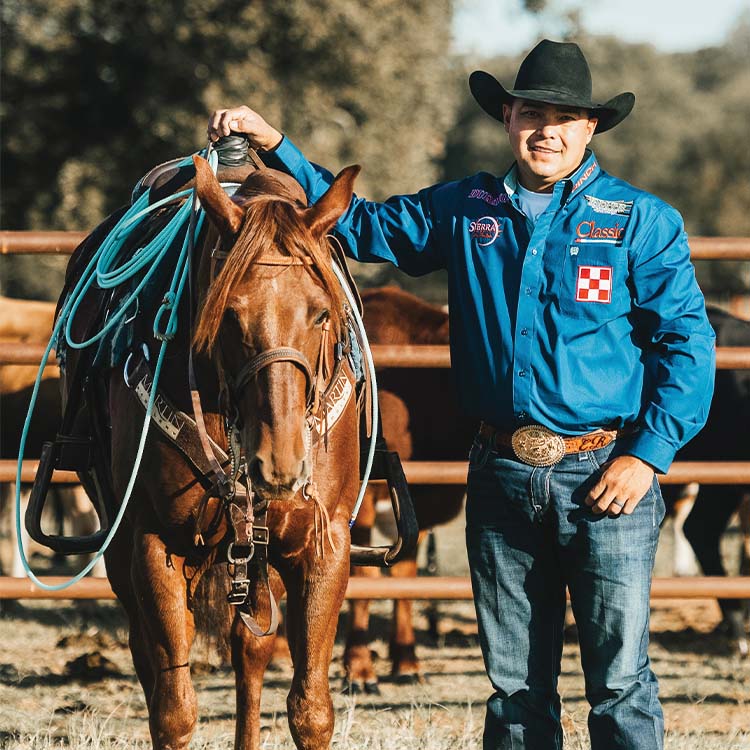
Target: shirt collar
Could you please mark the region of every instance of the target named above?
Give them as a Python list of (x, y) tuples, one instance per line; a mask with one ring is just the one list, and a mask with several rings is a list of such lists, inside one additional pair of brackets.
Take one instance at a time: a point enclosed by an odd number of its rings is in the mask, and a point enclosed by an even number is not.
[[(582, 163), (574, 173), (568, 177), (558, 181), (553, 188), (553, 196), (558, 196), (562, 194), (565, 200), (578, 191), (595, 178), (601, 170), (594, 154), (590, 149), (586, 149)], [(518, 209), (518, 168), (515, 161), (503, 177), (503, 186), (513, 205)]]

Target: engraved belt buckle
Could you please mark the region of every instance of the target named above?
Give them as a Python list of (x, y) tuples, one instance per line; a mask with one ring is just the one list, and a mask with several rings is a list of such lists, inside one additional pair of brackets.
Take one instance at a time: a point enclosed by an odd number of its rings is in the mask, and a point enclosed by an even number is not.
[(516, 456), (523, 462), (533, 466), (550, 466), (559, 462), (565, 454), (565, 446), (564, 439), (544, 426), (538, 425), (529, 425), (516, 429), (511, 438), (511, 445)]

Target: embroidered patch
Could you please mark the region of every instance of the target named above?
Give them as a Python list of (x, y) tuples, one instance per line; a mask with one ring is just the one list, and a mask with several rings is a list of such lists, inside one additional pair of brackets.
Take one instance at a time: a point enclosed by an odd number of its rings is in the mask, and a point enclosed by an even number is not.
[(601, 199), (584, 193), (584, 197), (588, 204), (595, 212), (604, 214), (615, 215), (629, 216), (633, 205), (633, 201), (609, 200)]
[(498, 236), (502, 233), (502, 229), (497, 219), (491, 216), (485, 216), (476, 220), (472, 220), (469, 225), (469, 233), (471, 237), (478, 240), (478, 246), (487, 246), (496, 240)]
[(576, 287), (576, 301), (583, 302), (590, 302), (611, 303), (612, 278), (612, 267), (594, 266), (579, 266)]
[(330, 432), (335, 424), (341, 416), (350, 399), (353, 392), (353, 386), (346, 374), (342, 372), (336, 381), (326, 399), (327, 415), (325, 413), (326, 410), (321, 410), (321, 414), (314, 416), (314, 429), (319, 435), (323, 435), (326, 431)]

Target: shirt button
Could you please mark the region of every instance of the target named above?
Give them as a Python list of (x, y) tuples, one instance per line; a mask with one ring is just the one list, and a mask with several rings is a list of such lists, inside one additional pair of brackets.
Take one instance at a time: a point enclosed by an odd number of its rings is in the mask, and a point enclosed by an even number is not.
[(520, 332), (522, 336), (527, 336), (528, 332), (529, 331), (525, 328), (522, 328)]
[(519, 412), (518, 411), (517, 418), (519, 420), (524, 420), (527, 416), (527, 414), (523, 411)]
[(526, 370), (522, 369), (518, 371), (519, 378), (520, 377), (525, 377), (526, 375)]
[(531, 250), (532, 254), (533, 255), (537, 255), (537, 249), (535, 248)]
[(531, 295), (532, 292), (531, 287), (526, 287), (525, 291), (526, 295)]

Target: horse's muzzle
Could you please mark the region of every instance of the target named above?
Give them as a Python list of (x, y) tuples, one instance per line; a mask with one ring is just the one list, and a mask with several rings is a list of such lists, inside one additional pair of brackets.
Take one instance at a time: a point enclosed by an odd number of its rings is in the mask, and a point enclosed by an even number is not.
[(307, 457), (303, 458), (295, 470), (282, 470), (271, 462), (267, 462), (256, 455), (248, 464), (248, 473), (254, 491), (262, 497), (281, 500), (290, 499), (310, 480), (310, 467)]

